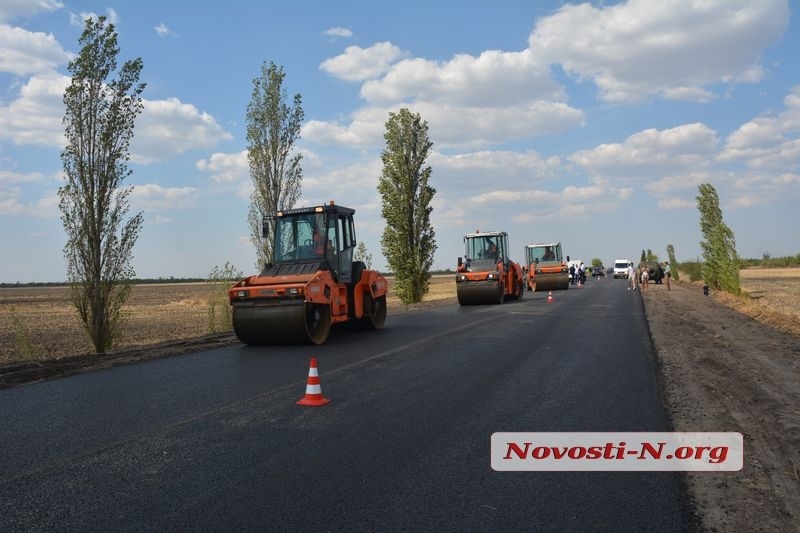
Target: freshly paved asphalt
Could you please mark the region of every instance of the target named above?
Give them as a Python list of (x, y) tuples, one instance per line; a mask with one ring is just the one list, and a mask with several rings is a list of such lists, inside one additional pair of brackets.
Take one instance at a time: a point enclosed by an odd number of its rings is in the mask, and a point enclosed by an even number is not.
[[(490, 435), (499, 431), (670, 431), (656, 380), (652, 348), (639, 295), (625, 290), (625, 281), (605, 279), (553, 293), (554, 302), (546, 303), (546, 293), (526, 293), (524, 300), (495, 306), (460, 307), (455, 305), (388, 316), (385, 330), (361, 332), (340, 327), (323, 346), (249, 347), (242, 345), (122, 366), (0, 390), (0, 531), (166, 531), (170, 530), (283, 531), (685, 531), (695, 529), (681, 474), (666, 472), (494, 472), (490, 465)], [(317, 357), (323, 394), (332, 401), (323, 407), (302, 407), (294, 403), (304, 395), (310, 357)]]

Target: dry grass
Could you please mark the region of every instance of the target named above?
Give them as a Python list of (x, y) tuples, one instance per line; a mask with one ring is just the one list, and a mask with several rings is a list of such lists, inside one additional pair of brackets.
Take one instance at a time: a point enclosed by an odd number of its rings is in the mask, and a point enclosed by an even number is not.
[(800, 336), (800, 267), (767, 269), (757, 268), (744, 269), (740, 273), (740, 278), (743, 295), (739, 297), (724, 293), (715, 294), (715, 297), (723, 301), (729, 306), (761, 322), (784, 332)]
[[(24, 359), (52, 359), (93, 352), (92, 347), (69, 301), (69, 290), (65, 287), (17, 287), (0, 289), (0, 364)], [(199, 337), (211, 333), (209, 323), (209, 300), (215, 291), (206, 283), (136, 285), (124, 312), (126, 323), (123, 336), (117, 346), (121, 349)], [(752, 269), (742, 271), (742, 286), (748, 295), (740, 298), (722, 294), (714, 295), (736, 309), (780, 330), (800, 336), (800, 268)], [(420, 304), (404, 305), (393, 295), (389, 278), (388, 313), (400, 313), (455, 301), (455, 283), (453, 275), (433, 276), (429, 293)]]

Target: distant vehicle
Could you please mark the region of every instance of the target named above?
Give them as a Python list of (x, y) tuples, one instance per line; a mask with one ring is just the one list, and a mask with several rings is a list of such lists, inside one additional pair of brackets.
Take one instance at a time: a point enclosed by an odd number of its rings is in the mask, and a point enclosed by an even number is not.
[(615, 260), (614, 265), (613, 276), (615, 279), (620, 278), (627, 279), (628, 275), (628, 269), (632, 262), (628, 259), (623, 259), (619, 258)]
[(648, 261), (648, 262), (640, 264), (639, 271), (641, 271), (641, 267), (646, 264), (647, 265), (649, 280), (657, 284), (661, 284), (664, 276), (664, 271), (660, 264), (656, 261)]
[(606, 269), (602, 266), (594, 266), (596, 267), (592, 267), (592, 277), (605, 277), (606, 273)]

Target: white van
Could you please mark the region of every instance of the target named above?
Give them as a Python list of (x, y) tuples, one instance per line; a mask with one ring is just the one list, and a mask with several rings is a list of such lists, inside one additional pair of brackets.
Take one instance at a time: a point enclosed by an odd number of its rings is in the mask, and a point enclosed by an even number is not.
[(628, 269), (632, 262), (628, 259), (617, 259), (614, 261), (613, 274), (613, 278), (622, 278), (627, 279), (628, 275)]

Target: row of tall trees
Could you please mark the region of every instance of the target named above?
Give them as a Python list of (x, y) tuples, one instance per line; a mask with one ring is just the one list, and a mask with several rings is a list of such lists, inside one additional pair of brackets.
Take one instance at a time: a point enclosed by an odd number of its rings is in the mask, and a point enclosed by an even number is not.
[[(132, 265), (133, 249), (144, 221), (141, 212), (129, 216), (129, 196), (134, 188), (123, 183), (132, 173), (128, 166), (135, 121), (143, 109), (142, 93), (147, 85), (139, 81), (143, 66), (141, 58), (125, 61), (119, 69), (117, 59), (120, 52), (115, 26), (104, 17), (88, 18), (79, 41), (80, 54), (67, 65), (72, 78), (63, 95), (66, 145), (61, 154), (66, 182), (58, 190), (62, 222), (66, 235), (64, 254), (73, 303), (97, 353), (109, 351), (121, 334), (122, 308), (129, 297), (135, 273)], [(382, 214), (387, 223), (381, 243), (390, 268), (396, 273), (399, 296), (405, 303), (419, 301), (427, 291), (436, 243), (430, 222), (431, 202), (435, 191), (428, 183), (432, 168), (424, 164), (431, 148), (426, 121), (404, 109), (389, 115), (385, 137), (386, 147), (381, 155), (384, 166), (378, 187), (384, 203)], [(302, 193), (302, 155), (296, 149), (304, 116), (301, 94), (295, 94), (291, 105), (287, 104), (284, 69), (271, 62), (262, 64), (260, 76), (254, 78), (251, 98), (246, 110), (248, 164), (253, 187), (247, 220), (260, 268), (273, 260), (272, 241), (264, 236), (262, 223), (268, 224), (267, 236), (274, 233), (271, 216), (278, 210), (293, 207)], [(361, 242), (360, 253), (372, 260)]]
[[(724, 222), (716, 189), (710, 183), (703, 183), (698, 186), (697, 206), (699, 211), (700, 227), (704, 240), (700, 242), (703, 258), (700, 268), (700, 276), (706, 285), (716, 290), (721, 290), (734, 294), (741, 294), (741, 289), (739, 271), (740, 262), (736, 249), (733, 231)], [(680, 279), (678, 264), (675, 257), (675, 252), (673, 244), (667, 244), (668, 260), (671, 266), (671, 275), (676, 282)], [(641, 261), (657, 261), (658, 257), (649, 250), (642, 250)]]
[[(384, 136), (385, 146), (380, 157), (384, 166), (377, 186), (383, 202), (381, 213), (386, 223), (381, 240), (382, 250), (388, 265), (395, 275), (395, 292), (403, 303), (419, 302), (428, 291), (431, 269), (436, 248), (435, 235), (430, 219), (432, 209), (431, 202), (436, 191), (428, 182), (433, 169), (425, 164), (433, 144), (428, 137), (428, 124), (419, 116), (402, 107), (397, 113), (390, 113)], [(261, 76), (253, 80), (253, 91), (247, 110), (248, 159), (253, 188), (248, 218), (252, 242), (257, 250), (259, 270), (273, 261), (272, 241), (263, 234), (263, 223), (267, 225), (266, 236), (274, 234), (274, 223), (271, 217), (277, 210), (293, 208), (300, 196), (303, 173), (301, 165), (302, 155), (295, 150), (303, 121), (302, 99), (300, 94), (294, 94), (292, 107), (288, 105), (284, 87), (285, 71), (271, 62), (262, 64)], [(357, 249), (357, 259), (372, 261), (362, 241)]]
[[(143, 67), (141, 58), (128, 60), (117, 70), (118, 42), (114, 26), (103, 17), (87, 19), (80, 39), (81, 53), (67, 65), (72, 77), (63, 97), (66, 145), (61, 154), (66, 183), (59, 189), (61, 216), (66, 235), (64, 252), (74, 305), (98, 353), (111, 349), (121, 330), (121, 310), (129, 295), (134, 274), (132, 265), (133, 249), (143, 223), (142, 212), (128, 217), (131, 188), (123, 183), (131, 173), (127, 166), (136, 117), (143, 111), (142, 94), (147, 84), (138, 81)], [(386, 222), (380, 244), (389, 267), (396, 275), (395, 292), (404, 303), (418, 302), (428, 292), (433, 259), (437, 246), (431, 221), (432, 201), (436, 191), (430, 184), (432, 169), (426, 162), (433, 144), (428, 135), (428, 123), (404, 107), (396, 113), (389, 113), (381, 156), (383, 167), (377, 188), (382, 200), (381, 214)], [(304, 117), (301, 94), (295, 94), (291, 106), (287, 102), (283, 69), (271, 62), (262, 64), (260, 76), (253, 79), (251, 99), (246, 110), (248, 162), (253, 188), (247, 219), (260, 268), (274, 259), (271, 240), (264, 237), (262, 223), (271, 224), (270, 216), (280, 209), (292, 208), (302, 194), (302, 155), (295, 149)], [(723, 221), (716, 190), (709, 184), (700, 184), (697, 200), (703, 237), (703, 277), (708, 286), (734, 293), (740, 293), (737, 253), (733, 233)], [(642, 261), (656, 260), (656, 254), (642, 250)], [(673, 246), (667, 248), (671, 263), (676, 267)], [(358, 253), (368, 255), (361, 242)]]

